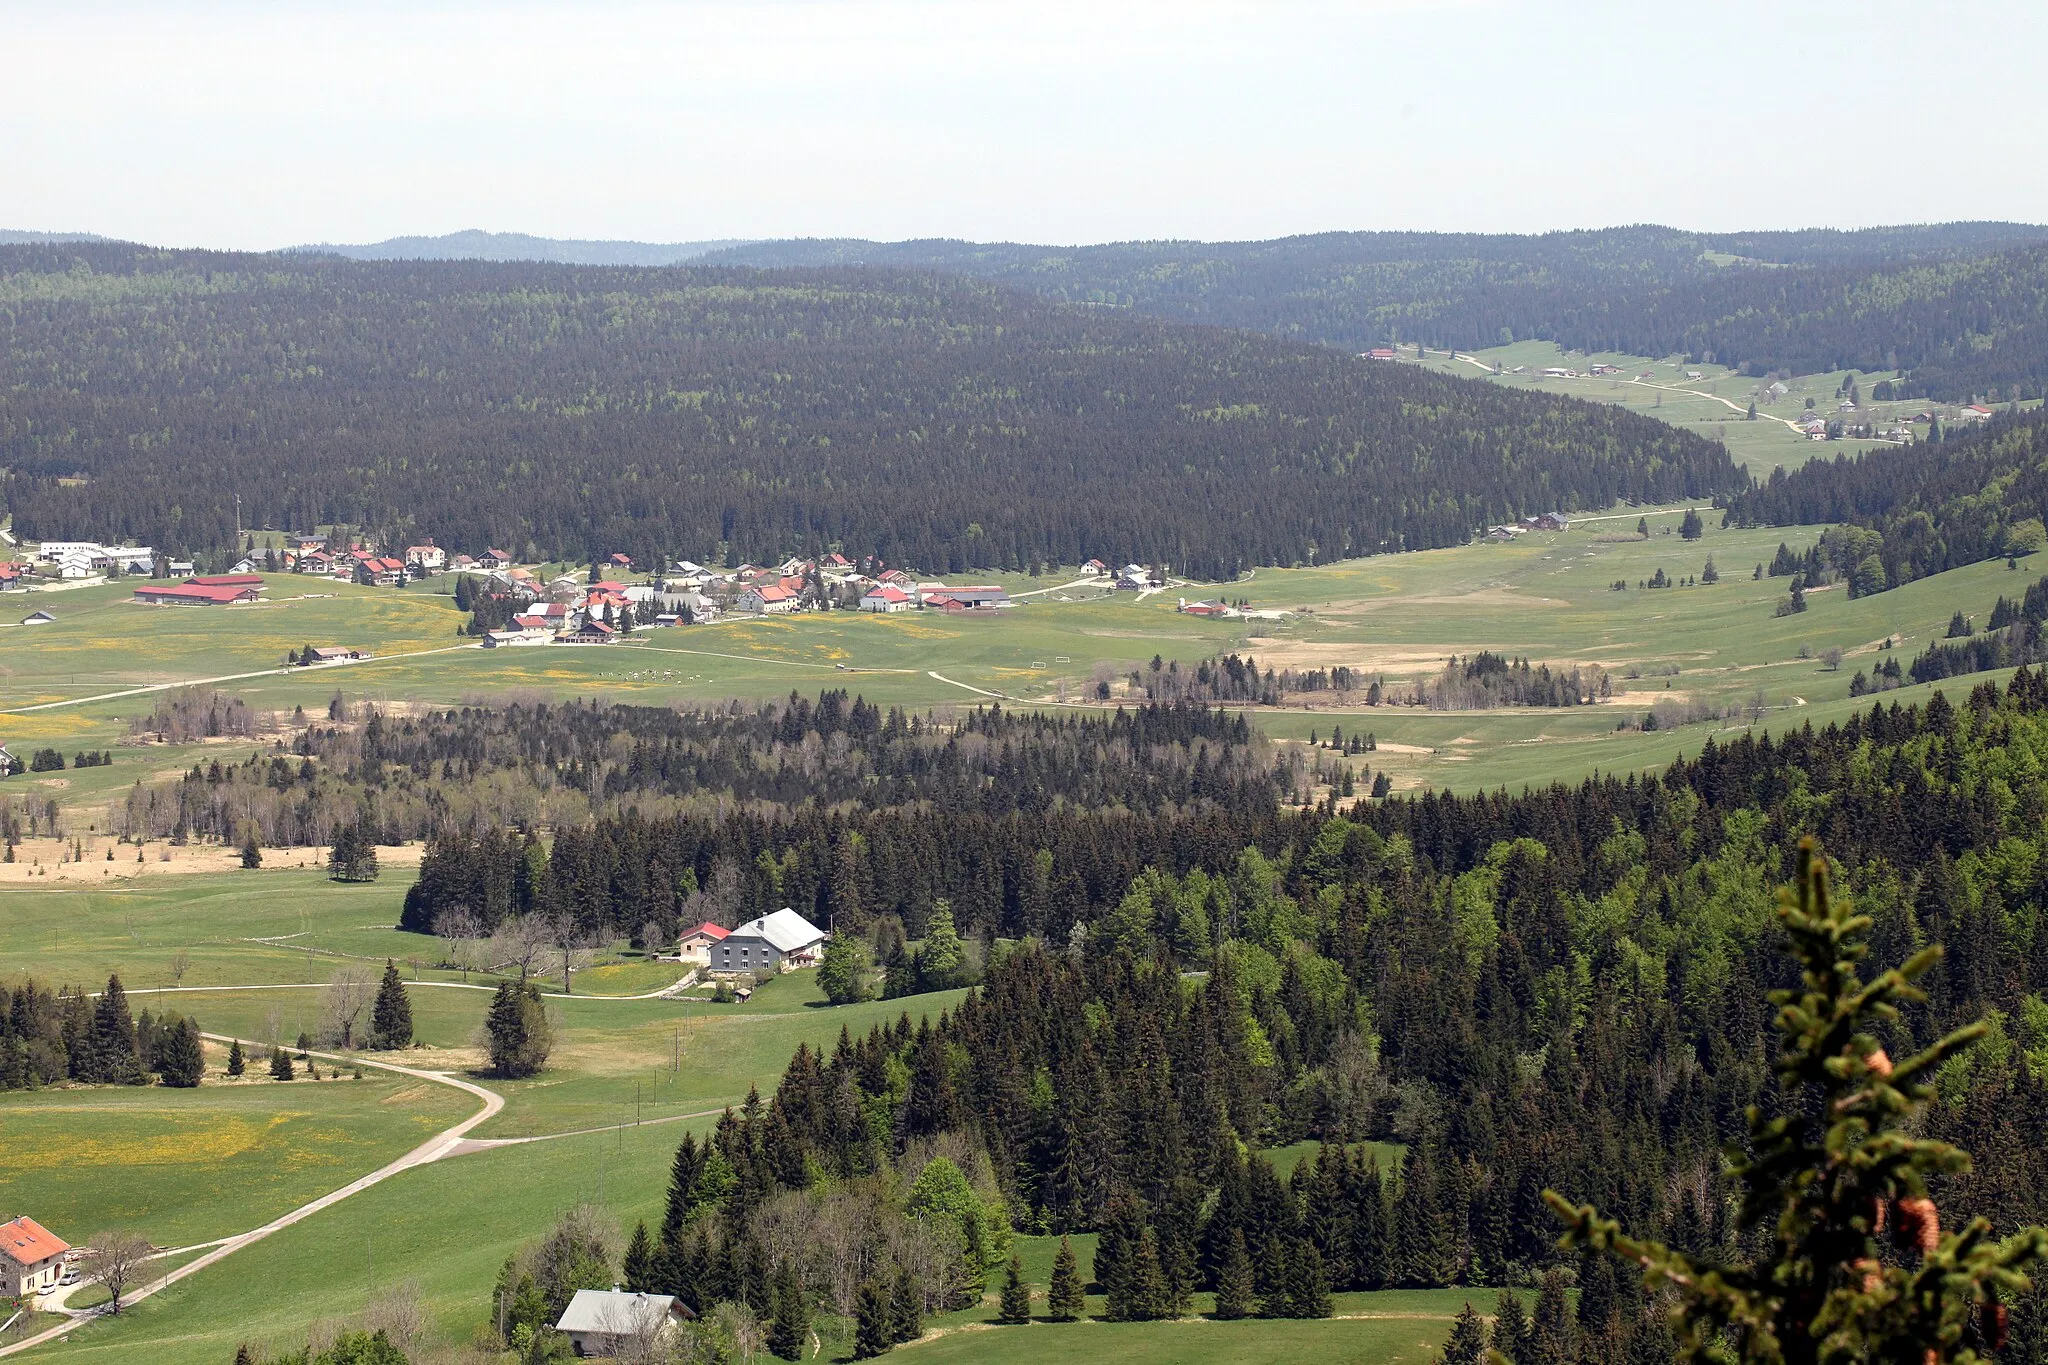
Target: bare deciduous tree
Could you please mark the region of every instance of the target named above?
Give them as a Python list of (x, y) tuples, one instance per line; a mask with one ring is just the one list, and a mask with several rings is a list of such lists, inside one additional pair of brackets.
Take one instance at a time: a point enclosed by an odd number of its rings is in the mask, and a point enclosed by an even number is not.
[(476, 953), (476, 943), (485, 937), (482, 919), (467, 906), (456, 906), (444, 911), (434, 919), (434, 933), (443, 941), (445, 960), (463, 970), (465, 982)]
[(369, 971), (363, 966), (351, 963), (339, 967), (322, 993), (321, 1003), (324, 1033), (346, 1049), (354, 1047), (356, 1030), (362, 1016), (375, 994), (376, 984)]
[(1844, 651), (1841, 647), (1829, 646), (1821, 651), (1820, 658), (1826, 671), (1838, 671), (1844, 656)]
[(123, 1296), (155, 1249), (146, 1238), (134, 1231), (111, 1230), (95, 1235), (82, 1265), (83, 1278), (104, 1285), (110, 1296), (110, 1313), (119, 1315)]
[(489, 956), (493, 966), (516, 965), (522, 979), (533, 974), (536, 967), (553, 947), (553, 927), (547, 915), (532, 913), (527, 915), (506, 919), (490, 939)]

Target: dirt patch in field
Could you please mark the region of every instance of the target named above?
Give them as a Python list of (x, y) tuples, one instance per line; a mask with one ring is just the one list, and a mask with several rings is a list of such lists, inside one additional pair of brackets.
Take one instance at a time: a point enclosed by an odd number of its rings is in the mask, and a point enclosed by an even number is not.
[[(239, 849), (211, 845), (174, 846), (162, 840), (139, 846), (104, 835), (81, 837), (75, 845), (70, 839), (24, 838), (13, 850), (14, 862), (0, 862), (0, 883), (49, 882), (111, 882), (176, 874), (242, 872)], [(322, 847), (263, 849), (263, 868), (244, 873), (252, 876), (275, 870), (325, 868), (329, 849)], [(380, 867), (415, 867), (423, 856), (424, 844), (377, 848)]]

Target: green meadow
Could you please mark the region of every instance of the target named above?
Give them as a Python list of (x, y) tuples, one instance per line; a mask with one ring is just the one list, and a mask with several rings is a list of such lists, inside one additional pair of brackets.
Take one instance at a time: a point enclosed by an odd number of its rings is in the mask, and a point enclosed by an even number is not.
[(0, 1183), (13, 1205), (79, 1242), (102, 1227), (133, 1227), (161, 1246), (182, 1246), (247, 1231), (394, 1159), (476, 1109), (477, 1100), (450, 1088), (368, 1070), (363, 1080), (279, 1083), (254, 1079), (264, 1069), (259, 1061), (243, 1083), (226, 1083), (217, 1075), (225, 1058), (210, 1057), (215, 1075), (197, 1089), (97, 1087), (8, 1094), (0, 1103), (8, 1140), (0, 1149)]

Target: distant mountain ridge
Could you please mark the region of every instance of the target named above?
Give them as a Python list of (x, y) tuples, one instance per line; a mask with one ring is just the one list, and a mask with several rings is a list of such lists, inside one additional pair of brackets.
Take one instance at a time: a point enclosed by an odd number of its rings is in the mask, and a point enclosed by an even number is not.
[(283, 248), (286, 252), (336, 255), (356, 260), (453, 260), (528, 261), (597, 266), (665, 266), (698, 259), (712, 252), (753, 245), (748, 239), (721, 239), (693, 242), (655, 243), (621, 240), (552, 239), (520, 233), (498, 233), (472, 228), (439, 236), (400, 236), (369, 244), (317, 243)]
[(43, 243), (88, 242), (107, 242), (115, 240), (98, 234), (86, 233), (50, 232), (29, 230), (0, 229), (0, 245), (17, 245)]

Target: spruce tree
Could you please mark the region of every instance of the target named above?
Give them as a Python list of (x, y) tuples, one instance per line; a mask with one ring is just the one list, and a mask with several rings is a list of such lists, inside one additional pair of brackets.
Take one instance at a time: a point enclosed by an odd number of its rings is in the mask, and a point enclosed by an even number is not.
[(1048, 1293), (1048, 1315), (1055, 1322), (1073, 1322), (1085, 1313), (1085, 1286), (1078, 1272), (1077, 1259), (1068, 1237), (1063, 1235), (1060, 1248), (1055, 1257)]
[(252, 823), (246, 828), (240, 856), (240, 866), (245, 869), (259, 869), (262, 864), (262, 856), (254, 824)]
[(1284, 1318), (1290, 1316), (1292, 1300), (1291, 1290), (1294, 1273), (1292, 1239), (1283, 1239), (1275, 1242), (1268, 1251), (1269, 1260), (1268, 1287), (1259, 1300), (1258, 1316), (1265, 1318)]
[(1252, 1310), (1254, 1289), (1251, 1263), (1241, 1229), (1232, 1229), (1225, 1257), (1217, 1275), (1215, 1297), (1215, 1316), (1222, 1320), (1237, 1320), (1249, 1316)]
[(1022, 1279), (1021, 1258), (1013, 1252), (1006, 1266), (1004, 1287), (1001, 1292), (998, 1321), (1007, 1324), (1024, 1324), (1030, 1320), (1030, 1285)]
[(1297, 1249), (1295, 1272), (1290, 1285), (1290, 1316), (1302, 1319), (1323, 1319), (1333, 1317), (1334, 1306), (1323, 1259), (1313, 1244), (1303, 1241)]
[(1524, 1354), (1527, 1349), (1530, 1329), (1529, 1321), (1518, 1293), (1504, 1288), (1497, 1298), (1494, 1319), (1490, 1334), (1489, 1345), (1512, 1365), (1525, 1365)]
[(124, 1084), (147, 1084), (148, 1077), (141, 1064), (135, 1028), (118, 975), (110, 975), (106, 989), (93, 1009), (90, 1043), (91, 1075), (83, 1078), (105, 1083)]
[(1480, 1365), (1488, 1348), (1486, 1333), (1483, 1322), (1468, 1300), (1456, 1318), (1439, 1358), (1443, 1365)]
[(856, 1298), (854, 1356), (859, 1359), (870, 1359), (888, 1352), (896, 1342), (894, 1316), (888, 1291), (878, 1282), (871, 1280), (861, 1287)]
[(1128, 1319), (1146, 1321), (1166, 1319), (1174, 1316), (1171, 1290), (1161, 1261), (1156, 1233), (1149, 1224), (1143, 1224), (1138, 1234), (1129, 1278), (1130, 1292)]
[(180, 1016), (166, 1019), (162, 1027), (160, 1041), (155, 1051), (155, 1065), (163, 1085), (179, 1088), (191, 1088), (200, 1085), (204, 1072), (204, 1059), (202, 1041), (196, 1020)]
[(793, 1260), (786, 1260), (775, 1275), (770, 1297), (771, 1326), (767, 1339), (768, 1350), (778, 1358), (793, 1361), (802, 1359), (804, 1342), (810, 1331), (809, 1308)]
[(922, 1337), (924, 1308), (922, 1289), (908, 1267), (898, 1267), (890, 1299), (891, 1334), (893, 1343), (903, 1343), (915, 1341)]
[(232, 1041), (227, 1063), (227, 1076), (238, 1078), (246, 1073), (246, 1057), (238, 1038)]
[(295, 1079), (295, 1069), (288, 1051), (281, 1046), (272, 1048), (270, 1064), (270, 1074), (275, 1081), (290, 1081)]
[(623, 1261), (624, 1286), (628, 1292), (639, 1293), (658, 1292), (655, 1283), (655, 1251), (644, 1220), (636, 1222)]
[(414, 1030), (409, 998), (403, 982), (391, 958), (387, 963), (373, 1006), (372, 1021), (374, 1046), (387, 1049), (407, 1048), (412, 1043)]
[(1576, 1327), (1568, 1300), (1566, 1280), (1561, 1268), (1552, 1267), (1541, 1278), (1526, 1347), (1517, 1365), (1571, 1365), (1577, 1358)]
[[(1721, 1264), (1622, 1234), (1617, 1223), (1546, 1190), (1545, 1197), (1567, 1225), (1565, 1246), (1610, 1251), (1642, 1269), (1647, 1288), (1675, 1291), (1686, 1353), (1697, 1359), (1732, 1342), (1744, 1361), (1775, 1365), (1837, 1360), (1975, 1362), (1980, 1356), (1964, 1339), (1975, 1321), (1994, 1351), (2003, 1344), (2004, 1299), (2027, 1287), (2026, 1269), (2048, 1255), (2048, 1231), (2032, 1226), (1996, 1242), (1982, 1216), (1945, 1232), (1927, 1178), (1969, 1170), (1968, 1154), (1950, 1144), (1909, 1135), (1911, 1122), (1936, 1095), (1925, 1079), (1985, 1034), (1981, 1021), (1957, 1029), (1906, 1061), (1893, 1063), (1881, 1044), (1901, 1009), (1927, 999), (1913, 983), (1939, 961), (1940, 946), (1930, 946), (1866, 984), (1857, 973), (1871, 921), (1833, 895), (1825, 862), (1810, 837), (1800, 843), (1794, 884), (1781, 892), (1775, 918), (1802, 973), (1800, 987), (1769, 992), (1781, 1041), (1776, 1070), (1786, 1098), (1775, 1117), (1752, 1105), (1747, 1150), (1729, 1169), (1742, 1194), (1738, 1218), (1744, 1242), (1762, 1250), (1755, 1261)], [(1886, 1233), (1894, 1246), (1887, 1257), (1878, 1239)]]

